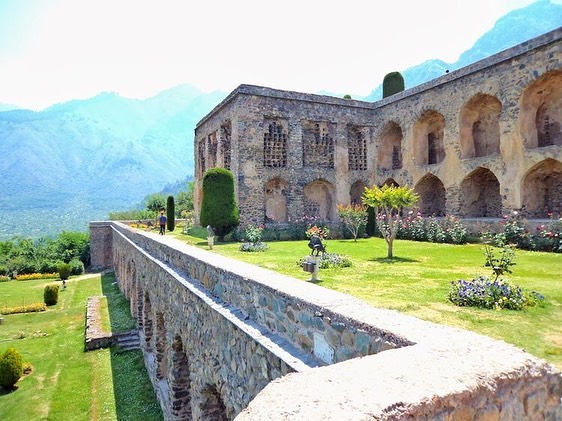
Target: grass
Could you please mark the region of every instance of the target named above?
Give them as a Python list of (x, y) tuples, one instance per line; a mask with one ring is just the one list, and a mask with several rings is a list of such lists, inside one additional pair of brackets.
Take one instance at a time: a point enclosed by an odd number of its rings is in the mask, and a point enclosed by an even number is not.
[[(499, 311), (455, 306), (447, 300), (450, 282), (459, 279), (470, 279), (478, 275), (492, 275), (490, 268), (484, 267), (485, 258), (481, 244), (453, 245), (396, 240), (394, 247), (395, 258), (391, 260), (385, 258), (387, 250), (385, 240), (378, 238), (357, 240), (328, 240), (327, 252), (349, 255), (353, 263), (352, 268), (324, 269), (320, 271), (318, 285), (355, 296), (376, 307), (392, 309), (429, 321), (462, 328), (503, 340), (546, 360), (562, 370), (562, 254), (517, 250), (513, 272), (504, 277), (525, 290), (536, 290), (546, 297), (543, 304), (520, 311), (503, 310)], [(296, 265), (297, 260), (310, 253), (305, 240), (299, 242), (283, 241), (268, 243), (269, 250), (257, 253), (246, 253), (238, 251), (239, 243), (215, 243), (213, 251), (303, 280), (309, 280), (311, 276)], [(198, 247), (208, 248), (206, 240), (196, 236), (173, 232), (174, 236)], [(197, 235), (196, 231), (189, 233)]]
[[(163, 418), (145, 369), (141, 350), (120, 352), (116, 348), (84, 352), (85, 313), (87, 297), (95, 295), (104, 295), (106, 304), (103, 308), (104, 326), (109, 326), (114, 332), (131, 329), (135, 324), (129, 314), (128, 303), (119, 290), (112, 275), (91, 275), (70, 279), (65, 290), (60, 290), (58, 304), (41, 313), (4, 315), (4, 322), (0, 327), (0, 353), (11, 347), (16, 348), (25, 361), (33, 365), (33, 371), (18, 382), (16, 391), (0, 391), (0, 419), (4, 421), (35, 420), (159, 420)], [(33, 281), (15, 281), (0, 283), (0, 308), (42, 301), (44, 286), (58, 281), (52, 280), (37, 280)]]

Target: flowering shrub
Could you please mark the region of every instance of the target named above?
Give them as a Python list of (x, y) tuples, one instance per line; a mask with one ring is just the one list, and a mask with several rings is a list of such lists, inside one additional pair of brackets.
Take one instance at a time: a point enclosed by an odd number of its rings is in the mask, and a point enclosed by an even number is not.
[(501, 224), (502, 228), (502, 232), (496, 234), (484, 233), (495, 245), (500, 247), (506, 244), (513, 244), (518, 248), (537, 251), (558, 252), (562, 252), (562, 244), (561, 240), (562, 230), (562, 218), (555, 218), (553, 214), (549, 212), (549, 223), (539, 225), (533, 233), (529, 232), (526, 227), (526, 221), (518, 211), (513, 211), (509, 214), (504, 216)]
[(26, 313), (35, 312), (41, 312), (47, 310), (47, 306), (44, 302), (40, 303), (35, 303), (27, 305), (12, 307), (6, 307), (0, 309), (0, 313), (5, 315), (12, 314)]
[(264, 251), (268, 249), (267, 243), (262, 242), (262, 235), (264, 228), (263, 226), (256, 227), (252, 225), (248, 225), (245, 230), (245, 241), (239, 248), (239, 250), (245, 252), (260, 252)]
[(48, 279), (57, 278), (59, 274), (53, 273), (32, 273), (30, 274), (26, 274), (18, 275), (17, 274), (15, 279), (19, 281), (31, 280), (40, 279)]
[[(320, 269), (336, 268), (351, 267), (352, 263), (349, 257), (335, 253), (325, 253), (317, 257), (317, 263)], [(303, 263), (307, 262), (308, 256), (304, 256), (296, 262), (298, 266), (302, 267)]]
[(461, 220), (451, 215), (447, 215), (443, 218), (430, 217), (424, 218), (420, 212), (415, 213), (411, 210), (406, 216), (401, 218), (398, 231), (397, 238), (403, 239), (441, 243), (461, 244), (466, 242), (467, 231)]
[(11, 280), (12, 279), (8, 276), (0, 275), (0, 282), (7, 282)]
[(487, 309), (494, 309), (499, 310), (503, 309), (520, 310), (524, 308), (526, 304), (526, 299), (521, 288), (501, 279), (492, 281), (486, 276), (481, 276), (470, 281), (462, 280), (452, 281), (448, 296), (449, 300), (453, 303), (459, 306), (469, 306)]
[(320, 227), (316, 224), (312, 225), (309, 225), (306, 231), (305, 232), (306, 237), (310, 239), (311, 237), (315, 235), (324, 240), (329, 236), (330, 231), (329, 227), (325, 226), (320, 226)]

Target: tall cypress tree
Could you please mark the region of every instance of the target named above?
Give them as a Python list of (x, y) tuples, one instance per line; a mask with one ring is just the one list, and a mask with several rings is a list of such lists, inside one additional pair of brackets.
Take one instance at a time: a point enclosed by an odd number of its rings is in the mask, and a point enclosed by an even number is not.
[(167, 227), (168, 231), (173, 231), (175, 227), (175, 206), (174, 197), (170, 194), (167, 198)]

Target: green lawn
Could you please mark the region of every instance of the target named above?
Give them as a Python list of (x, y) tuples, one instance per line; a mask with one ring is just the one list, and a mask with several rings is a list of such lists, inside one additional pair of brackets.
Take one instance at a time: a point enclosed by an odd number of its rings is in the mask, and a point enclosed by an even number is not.
[[(319, 285), (355, 296), (375, 306), (392, 309), (430, 321), (463, 328), (509, 342), (539, 357), (543, 358), (562, 369), (562, 254), (523, 251), (517, 249), (513, 273), (503, 277), (527, 290), (542, 292), (546, 299), (543, 305), (527, 308), (523, 311), (489, 310), (454, 306), (447, 298), (450, 282), (459, 279), (470, 279), (477, 275), (492, 275), (491, 270), (484, 266), (483, 246), (479, 244), (453, 245), (396, 240), (394, 247), (394, 260), (386, 260), (386, 243), (380, 237), (357, 240), (327, 240), (327, 252), (349, 255), (354, 265), (349, 268), (320, 270)], [(239, 252), (237, 243), (216, 243), (212, 251), (304, 280), (310, 279), (310, 275), (295, 264), (297, 260), (310, 252), (307, 246), (307, 241), (289, 242), (268, 242), (269, 248), (266, 252), (256, 253)], [(175, 237), (203, 248), (208, 248), (206, 240), (174, 232)]]
[[(40, 420), (162, 420), (162, 415), (144, 366), (141, 350), (123, 352), (113, 349), (84, 352), (84, 341), (86, 302), (89, 296), (104, 295), (108, 304), (103, 306), (105, 325), (117, 332), (132, 328), (136, 324), (129, 314), (128, 303), (120, 293), (112, 275), (96, 274), (69, 279), (66, 290), (60, 290), (58, 304), (41, 313), (4, 315), (4, 322), (0, 327), (0, 353), (11, 347), (16, 348), (25, 361), (33, 366), (33, 373), (22, 378), (17, 384), (17, 390), (10, 392), (0, 392), (0, 417), (1, 421)], [(0, 283), (0, 308), (9, 307), (43, 301), (43, 290), (45, 285), (60, 282), (53, 280), (13, 281)]]

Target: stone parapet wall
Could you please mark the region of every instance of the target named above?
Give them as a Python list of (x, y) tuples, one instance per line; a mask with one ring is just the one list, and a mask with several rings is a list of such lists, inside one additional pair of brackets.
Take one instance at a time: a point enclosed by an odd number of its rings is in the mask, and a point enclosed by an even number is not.
[[(562, 418), (562, 374), (549, 364), (505, 343), (462, 330), (434, 324), (392, 311), (374, 308), (353, 297), (192, 247), (174, 239), (136, 230), (119, 223), (111, 223), (112, 262), (120, 287), (131, 303), (131, 310), (141, 330), (145, 359), (167, 419), (232, 419), (249, 420), (282, 419), (363, 420), (371, 419), (470, 420), (557, 420)], [(92, 250), (101, 254), (106, 236), (93, 235)], [(90, 231), (107, 228), (93, 224)]]

